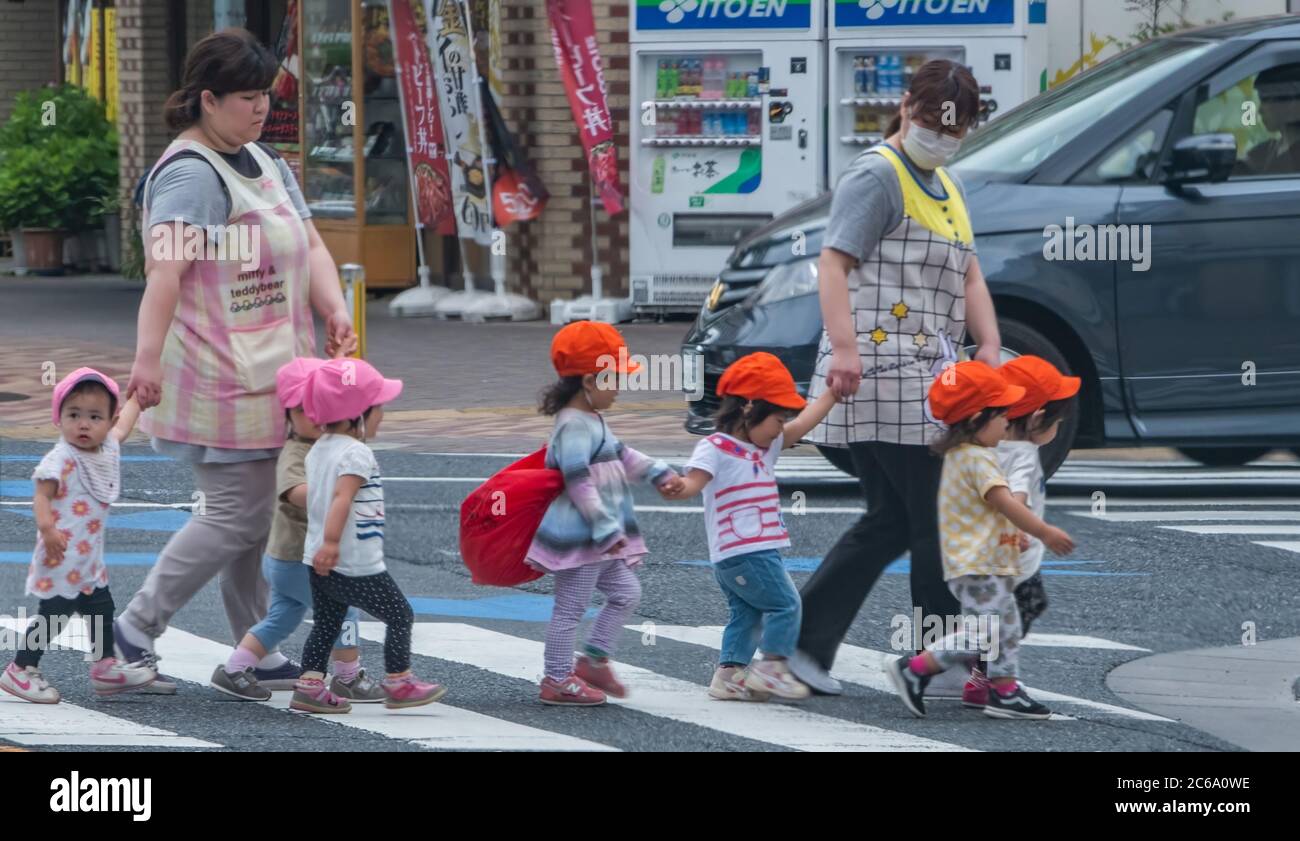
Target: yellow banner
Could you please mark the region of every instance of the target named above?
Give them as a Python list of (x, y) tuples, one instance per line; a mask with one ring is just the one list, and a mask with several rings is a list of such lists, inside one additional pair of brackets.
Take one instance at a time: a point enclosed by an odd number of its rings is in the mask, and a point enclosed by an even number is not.
[(105, 19), (104, 30), (105, 54), (104, 63), (106, 117), (111, 122), (115, 122), (118, 109), (119, 96), (118, 83), (117, 51), (116, 34), (116, 8), (107, 8), (104, 12)]
[(102, 24), (102, 9), (92, 9), (90, 30), (87, 34), (89, 46), (89, 65), (86, 69), (86, 87), (89, 94), (99, 101), (104, 102), (102, 71), (104, 56), (103, 49)]

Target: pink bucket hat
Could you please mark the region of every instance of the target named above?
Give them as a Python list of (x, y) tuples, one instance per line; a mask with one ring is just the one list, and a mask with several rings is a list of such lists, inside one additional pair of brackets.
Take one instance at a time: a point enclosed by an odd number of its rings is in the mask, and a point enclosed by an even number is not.
[(315, 370), (307, 381), (303, 396), (303, 409), (309, 419), (320, 426), (361, 416), (369, 408), (390, 402), (400, 394), (403, 388), (402, 380), (386, 379), (369, 363), (359, 359), (346, 358), (329, 360)]
[(279, 368), (276, 375), (276, 389), (278, 398), (282, 408), (289, 409), (300, 407), (303, 402), (303, 394), (308, 380), (313, 372), (325, 364), (327, 360), (313, 357), (297, 357)]
[(55, 427), (60, 425), (61, 406), (69, 392), (81, 382), (92, 381), (102, 384), (110, 393), (116, 403), (120, 404), (120, 394), (119, 387), (113, 379), (92, 368), (82, 367), (65, 376), (55, 387), (52, 398), (52, 417)]

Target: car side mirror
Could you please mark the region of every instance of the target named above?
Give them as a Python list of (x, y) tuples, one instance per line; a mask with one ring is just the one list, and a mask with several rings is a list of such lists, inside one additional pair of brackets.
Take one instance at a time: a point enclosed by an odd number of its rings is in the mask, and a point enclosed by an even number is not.
[(1173, 148), (1169, 162), (1165, 165), (1164, 184), (1176, 188), (1189, 184), (1204, 183), (1219, 183), (1227, 180), (1236, 165), (1237, 159), (1237, 140), (1231, 133), (1210, 133), (1187, 137), (1177, 142)]

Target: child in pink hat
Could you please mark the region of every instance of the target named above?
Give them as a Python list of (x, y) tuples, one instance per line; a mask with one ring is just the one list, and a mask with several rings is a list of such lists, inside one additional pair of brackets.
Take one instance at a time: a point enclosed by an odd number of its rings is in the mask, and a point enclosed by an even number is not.
[[(223, 666), (218, 666), (209, 684), (215, 689), (242, 700), (269, 701), (273, 690), (292, 690), (301, 676), (303, 667), (289, 659), (277, 668), (264, 668), (261, 663), (297, 630), (312, 604), (310, 571), (302, 562), (308, 524), (306, 466), (307, 456), (322, 432), (303, 411), (303, 395), (308, 379), (327, 360), (300, 356), (282, 366), (276, 375), (277, 397), (285, 412), (286, 441), (276, 461), (276, 506), (267, 547), (262, 562), (263, 575), (270, 586), (270, 602), (266, 616), (249, 630)], [(340, 698), (356, 703), (379, 703), (388, 697), (379, 684), (360, 665), (358, 610), (349, 608), (331, 656), (333, 677), (329, 684), (330, 691)]]
[(439, 700), (447, 691), (441, 684), (419, 681), (410, 670), (411, 631), (414, 621), (413, 609), (385, 566), (383, 553), (384, 505), (382, 482), (375, 455), (365, 442), (376, 435), (383, 417), (383, 406), (402, 393), (402, 381), (385, 379), (374, 367), (361, 359), (332, 359), (310, 374), (303, 392), (304, 413), (323, 432), (306, 457), (308, 526), (302, 561), (315, 571), (310, 577), (314, 624), (303, 653), (303, 672), (296, 685), (290, 708), (311, 713), (349, 713), (351, 704), (325, 684), (325, 669), (330, 651), (350, 608), (360, 607), (387, 625), (384, 647), (386, 676), (381, 685), (389, 709), (419, 706)]
[(85, 366), (70, 373), (57, 384), (52, 395), (52, 420), (61, 433), (59, 441), (35, 468), (33, 507), (39, 534), (27, 580), (26, 591), (40, 601), (38, 616), (30, 626), (15, 658), (0, 675), (0, 689), (31, 703), (56, 704), (62, 696), (43, 677), (38, 664), (47, 647), (77, 613), (86, 620), (92, 660), (90, 679), (95, 692), (102, 696), (143, 688), (157, 679), (154, 669), (121, 664), (113, 657), (114, 643), (112, 627), (114, 608), (103, 554), (105, 526), (110, 506), (120, 495), (120, 444), (129, 436), (140, 413), (134, 397), (119, 409), (120, 391), (112, 378)]

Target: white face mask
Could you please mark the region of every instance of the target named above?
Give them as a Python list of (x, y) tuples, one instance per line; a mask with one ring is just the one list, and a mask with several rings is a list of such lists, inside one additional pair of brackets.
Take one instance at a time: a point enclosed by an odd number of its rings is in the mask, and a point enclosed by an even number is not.
[(913, 123), (902, 141), (903, 150), (916, 165), (924, 169), (931, 170), (947, 164), (960, 148), (962, 140)]

